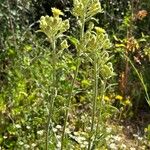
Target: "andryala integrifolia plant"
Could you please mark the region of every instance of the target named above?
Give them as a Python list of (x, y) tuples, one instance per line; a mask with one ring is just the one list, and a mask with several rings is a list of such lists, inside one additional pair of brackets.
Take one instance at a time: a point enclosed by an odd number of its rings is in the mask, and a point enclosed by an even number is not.
[(51, 50), (50, 60), (52, 68), (52, 73), (51, 77), (52, 81), (52, 86), (49, 103), (48, 110), (49, 110), (47, 122), (46, 133), (46, 150), (50, 149), (49, 148), (49, 130), (51, 127), (50, 125), (52, 122), (54, 107), (55, 97), (56, 99), (57, 93), (57, 81), (58, 83), (57, 76), (57, 68), (59, 61), (60, 63), (59, 53), (65, 49), (69, 47), (68, 46), (67, 40), (63, 40), (60, 45), (61, 49), (61, 50), (58, 51), (58, 48), (56, 47), (58, 39), (63, 37), (63, 33), (68, 30), (70, 26), (69, 21), (68, 19), (64, 20), (59, 16), (61, 15), (65, 15), (60, 10), (56, 8), (52, 8), (52, 10), (53, 16), (42, 16), (40, 20), (40, 31), (47, 35), (49, 41), (51, 45), (50, 51)]
[[(92, 71), (93, 69), (93, 96), (92, 113), (91, 128), (91, 132), (89, 136), (89, 143), (88, 148), (89, 150), (93, 148), (92, 147), (91, 143), (95, 142), (91, 140), (95, 139), (94, 135), (96, 136), (95, 134), (97, 129), (99, 126), (95, 124), (96, 117), (102, 121), (99, 115), (98, 117), (96, 114), (99, 110), (99, 113), (97, 114), (101, 114), (102, 101), (106, 90), (105, 88), (107, 79), (113, 76), (114, 74), (113, 68), (111, 62), (108, 62), (110, 58), (109, 54), (107, 51), (108, 48), (110, 48), (111, 44), (105, 31), (105, 30), (99, 27), (93, 27), (95, 26), (91, 23), (88, 29), (85, 33), (81, 45), (79, 45), (80, 49), (83, 45), (84, 49), (84, 52), (93, 66)], [(101, 102), (99, 106), (96, 106), (97, 104), (98, 95), (101, 95)], [(101, 91), (99, 91), (99, 86), (101, 87)], [(100, 123), (100, 121), (97, 121), (97, 123)]]
[(61, 146), (61, 150), (63, 150), (64, 146), (64, 142), (66, 126), (67, 122), (68, 116), (70, 105), (72, 99), (74, 86), (76, 79), (77, 78), (80, 65), (81, 61), (80, 57), (84, 54), (86, 50), (84, 41), (85, 27), (85, 23), (90, 20), (93, 16), (99, 12), (101, 12), (101, 6), (98, 0), (73, 0), (73, 8), (72, 12), (75, 17), (77, 18), (79, 29), (80, 27), (80, 36), (76, 39), (76, 37), (74, 37), (77, 41), (75, 45), (77, 50), (77, 57), (75, 61), (76, 61), (76, 68), (72, 82), (71, 87), (69, 92), (69, 96), (68, 100), (67, 107), (65, 114), (65, 118), (63, 130), (62, 137)]
[[(94, 23), (91, 22), (92, 19), (97, 13), (102, 12), (101, 6), (99, 0), (73, 0), (73, 8), (72, 13), (77, 19), (78, 25), (80, 29), (80, 36), (78, 37), (65, 36), (71, 41), (75, 40), (77, 42), (73, 42), (77, 51), (77, 56), (74, 60), (76, 65), (75, 70), (70, 89), (68, 95), (65, 112), (64, 127), (63, 127), (61, 143), (61, 150), (62, 150), (66, 147), (65, 142), (66, 144), (66, 138), (65, 134), (69, 111), (74, 92), (75, 81), (76, 81), (80, 67), (81, 61), (81, 57), (85, 55), (86, 60), (92, 64), (91, 69), (93, 73), (92, 81), (93, 83), (93, 93), (92, 108), (91, 125), (91, 129), (89, 134), (88, 145), (88, 150), (92, 149), (94, 145), (94, 141), (96, 137), (96, 134), (98, 130), (99, 124), (102, 120), (100, 115), (101, 113), (102, 102), (105, 92), (105, 87), (107, 79), (114, 75), (112, 64), (109, 60), (110, 58), (109, 54), (107, 50), (111, 45), (108, 37), (104, 29), (99, 27), (95, 27)], [(52, 9), (53, 15), (52, 17), (46, 16), (42, 16), (40, 21), (40, 25), (41, 31), (46, 34), (51, 45), (52, 53), (51, 57), (52, 61), (52, 67), (53, 71), (52, 80), (53, 80), (52, 84), (53, 90), (51, 91), (51, 95), (49, 114), (47, 126), (46, 149), (48, 149), (49, 138), (49, 132), (50, 124), (52, 120), (52, 114), (54, 106), (54, 102), (57, 92), (56, 82), (58, 82), (56, 78), (57, 63), (61, 60), (57, 55), (57, 50), (56, 45), (58, 38), (63, 38), (63, 33), (69, 29), (69, 20), (63, 20), (59, 16), (64, 14), (59, 10), (55, 8)], [(66, 39), (62, 41), (61, 46), (62, 49), (67, 49), (68, 47), (67, 41)], [(99, 95), (101, 95), (101, 102), (99, 106), (97, 106), (98, 102), (97, 101)], [(90, 25), (85, 32), (85, 23)], [(99, 121), (97, 121), (97, 126), (96, 123), (96, 117)], [(99, 88), (101, 86), (104, 88)]]

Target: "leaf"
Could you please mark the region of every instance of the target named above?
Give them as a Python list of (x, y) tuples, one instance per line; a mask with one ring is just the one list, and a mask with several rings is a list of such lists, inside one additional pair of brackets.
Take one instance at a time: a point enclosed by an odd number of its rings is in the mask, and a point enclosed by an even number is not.
[(71, 36), (68, 36), (69, 41), (75, 46), (77, 46), (79, 44), (79, 40)]
[(115, 44), (115, 47), (125, 47), (125, 45), (123, 44)]
[(120, 42), (124, 42), (120, 39), (116, 37), (118, 36), (114, 35), (113, 35), (114, 40)]
[(4, 16), (1, 12), (0, 15), (0, 17), (3, 17)]
[(148, 41), (144, 38), (142, 38), (138, 41), (141, 42), (145, 42)]

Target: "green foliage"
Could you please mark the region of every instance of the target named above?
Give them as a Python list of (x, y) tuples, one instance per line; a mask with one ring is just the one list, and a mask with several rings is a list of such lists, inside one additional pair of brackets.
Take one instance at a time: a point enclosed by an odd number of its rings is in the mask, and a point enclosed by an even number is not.
[[(93, 136), (93, 133), (96, 132), (94, 128), (95, 120), (95, 115), (97, 107), (96, 106), (98, 94), (98, 79), (101, 73), (103, 79), (106, 81), (109, 77), (113, 76), (113, 70), (111, 62), (107, 63), (110, 60), (109, 55), (107, 51), (106, 51), (110, 46), (111, 45), (107, 35), (104, 29), (97, 27), (95, 27), (95, 32), (94, 29), (94, 24), (91, 23), (88, 30), (85, 32), (84, 30), (85, 26), (85, 22), (88, 20), (101, 10), (100, 4), (96, 1), (82, 1), (74, 1), (73, 13), (77, 18), (80, 28), (80, 35), (79, 39), (76, 39), (76, 37), (69, 37), (69, 39), (75, 46), (77, 50), (77, 56), (78, 57), (73, 60), (71, 60), (76, 62), (75, 71), (71, 84), (71, 86), (69, 90), (67, 104), (66, 103), (67, 109), (66, 111), (65, 109), (65, 117), (63, 130), (62, 137), (61, 148), (62, 150), (65, 146), (66, 141), (65, 137), (68, 118), (69, 113), (69, 109), (71, 106), (73, 94), (73, 91), (75, 87), (75, 83), (78, 77), (78, 74), (80, 70), (80, 66), (83, 59), (79, 58), (82, 56), (88, 56), (86, 60), (87, 64), (89, 61), (90, 60), (93, 66), (92, 72), (94, 72), (93, 91), (92, 121), (90, 137)], [(58, 63), (59, 63), (62, 56), (59, 59), (56, 55), (56, 43), (57, 38), (62, 37), (62, 32), (63, 32), (69, 28), (69, 24), (68, 20), (62, 21), (59, 17), (59, 15), (63, 15), (63, 13), (58, 9), (54, 8), (52, 9), (53, 15), (53, 17), (41, 17), (40, 24), (41, 31), (45, 33), (47, 36), (52, 46), (52, 54), (51, 59), (53, 60), (52, 63), (53, 70), (52, 71), (52, 83), (54, 84), (50, 85), (54, 88), (54, 93), (52, 90), (51, 93), (53, 94), (50, 103), (52, 103), (51, 108), (50, 106), (49, 112), (50, 110), (50, 114), (48, 118), (48, 124), (46, 134), (47, 132), (47, 140), (46, 149), (49, 149), (49, 141), (48, 137), (49, 133), (49, 127), (52, 122), (53, 114), (52, 112), (55, 106), (53, 104), (55, 102), (58, 91), (56, 85), (60, 83), (59, 82), (55, 77), (57, 76), (57, 69), (56, 67)], [(61, 44), (62, 49), (67, 48), (68, 48), (68, 45), (66, 40), (64, 40)], [(102, 92), (101, 90), (101, 99), (105, 93), (105, 89), (104, 88)], [(89, 144), (88, 149), (91, 149), (91, 143), (91, 139), (90, 139), (89, 140)], [(104, 58), (99, 62), (100, 58)], [(82, 5), (82, 7), (78, 6)], [(102, 83), (103, 85), (103, 81), (101, 81)], [(57, 63), (56, 61), (57, 58)]]
[[(0, 18), (1, 22), (0, 29), (0, 63), (0, 128), (0, 149), (69, 149), (102, 149), (109, 148), (108, 140), (112, 133), (107, 131), (107, 122), (113, 114), (119, 121), (123, 118), (128, 118), (132, 117), (136, 110), (142, 106), (145, 99), (149, 102), (149, 61), (150, 56), (149, 43), (150, 39), (149, 34), (149, 16), (148, 11), (150, 6), (147, 0), (141, 2), (125, 1), (121, 3), (116, 0), (112, 2), (108, 0), (99, 3), (99, 0), (47, 1), (42, 0), (37, 2), (36, 0), (29, 1), (19, 0), (8, 1), (0, 0)], [(39, 22), (39, 29), (35, 32), (31, 30), (31, 26), (36, 25), (35, 22)], [(149, 139), (149, 125), (145, 132), (145, 139)], [(48, 7), (50, 16), (46, 15), (46, 6), (54, 6), (52, 9)], [(61, 10), (55, 7), (61, 3)], [(33, 23), (29, 27), (29, 22)], [(37, 21), (41, 15), (44, 15)], [(113, 82), (117, 83), (115, 87)]]

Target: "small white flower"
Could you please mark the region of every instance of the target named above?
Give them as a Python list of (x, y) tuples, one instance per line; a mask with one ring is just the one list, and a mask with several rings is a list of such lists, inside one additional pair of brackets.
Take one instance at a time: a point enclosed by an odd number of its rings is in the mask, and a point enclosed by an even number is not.
[(22, 127), (18, 124), (16, 124), (15, 127), (19, 129), (20, 128)]
[(32, 143), (31, 146), (34, 147), (37, 145), (34, 143)]
[(80, 137), (77, 137), (78, 144), (79, 143), (83, 143), (84, 140), (85, 142), (86, 138), (84, 137), (78, 136)]
[(4, 139), (7, 139), (7, 136), (3, 136)]
[(121, 139), (121, 137), (119, 136), (115, 136), (113, 137), (115, 141), (120, 141)]
[(86, 141), (83, 142), (85, 146), (88, 146), (88, 142)]
[(71, 132), (69, 128), (66, 128), (65, 132), (68, 134), (72, 133)]
[(109, 146), (111, 150), (117, 150), (117, 147), (115, 143), (111, 143)]
[(135, 148), (131, 147), (130, 150), (137, 150)]
[(143, 137), (138, 137), (138, 140), (142, 141), (143, 139)]
[(57, 140), (58, 139), (61, 139), (61, 136), (60, 135), (56, 135)]
[(61, 129), (63, 127), (60, 125), (58, 125), (54, 128)]
[(57, 148), (60, 148), (61, 146), (61, 142), (58, 142), (57, 144)]
[(43, 130), (39, 130), (38, 132), (37, 130), (37, 134), (42, 135), (43, 135), (44, 131)]
[(74, 135), (77, 136), (79, 135), (79, 132), (74, 132)]
[(28, 149), (29, 148), (31, 147), (27, 144), (25, 144), (24, 147)]
[(111, 133), (112, 129), (113, 128), (108, 128), (110, 127), (106, 128), (106, 132), (109, 133)]
[(56, 128), (51, 129), (54, 131), (52, 132), (57, 132), (59, 130)]
[(85, 146), (82, 142), (80, 146), (81, 148), (85, 148)]
[(127, 129), (130, 129), (130, 126), (127, 126)]
[(27, 129), (31, 129), (31, 127), (30, 126), (26, 126)]
[(24, 143), (21, 141), (18, 142), (19, 145), (23, 145)]
[(108, 142), (110, 138), (108, 135), (105, 139), (106, 141), (107, 142)]
[(133, 134), (134, 137), (138, 137), (138, 135), (137, 134)]
[(90, 127), (86, 127), (86, 130), (89, 131), (92, 129)]

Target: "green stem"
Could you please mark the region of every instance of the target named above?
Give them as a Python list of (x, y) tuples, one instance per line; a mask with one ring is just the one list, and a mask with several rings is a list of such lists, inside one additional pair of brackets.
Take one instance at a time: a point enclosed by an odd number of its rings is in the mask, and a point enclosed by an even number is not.
[(101, 89), (100, 93), (102, 93), (100, 95), (101, 99), (100, 100), (98, 114), (99, 114), (97, 123), (96, 128), (96, 133), (95, 140), (99, 134), (99, 124), (102, 123), (102, 104), (104, 100), (104, 98), (106, 87), (106, 80), (102, 81), (101, 79)]
[(135, 66), (132, 62), (128, 56), (124, 55), (128, 60), (131, 65), (135, 71), (139, 79), (140, 80), (145, 92), (147, 102), (149, 105), (150, 107), (150, 98), (148, 93), (147, 88), (145, 84), (142, 76), (138, 71)]
[(64, 142), (65, 134), (66, 126), (68, 118), (70, 104), (72, 99), (74, 86), (78, 73), (79, 68), (80, 64), (79, 59), (77, 62), (77, 65), (74, 77), (72, 81), (71, 88), (70, 89), (69, 96), (68, 100), (67, 107), (65, 114), (65, 118), (64, 123), (62, 134), (61, 143), (61, 150), (63, 150), (64, 146)]
[(49, 112), (47, 120), (46, 131), (46, 150), (49, 150), (49, 144), (50, 128), (49, 130), (51, 121), (53, 115), (54, 105), (55, 98), (57, 93), (56, 84), (56, 62), (57, 64), (56, 57), (56, 45), (55, 40), (53, 40), (52, 45), (52, 61), (53, 59), (52, 64), (53, 62), (52, 67), (52, 74), (53, 72), (52, 77), (52, 83), (53, 81), (52, 86), (52, 93), (49, 103), (50, 107), (49, 105)]
[[(77, 78), (80, 65), (80, 55), (81, 51), (79, 50), (78, 49), (77, 56), (77, 63), (75, 72), (74, 77), (72, 81), (70, 90), (69, 95), (67, 106), (67, 108), (65, 114), (64, 124), (62, 133), (61, 144), (61, 150), (63, 150), (64, 146), (64, 142), (65, 134), (66, 126), (68, 118), (69, 111), (71, 100), (72, 102), (73, 91), (76, 79)], [(84, 34), (85, 21), (85, 17), (84, 15), (82, 22), (82, 24), (80, 34), (80, 42), (82, 38), (83, 38)]]
[(92, 119), (91, 128), (89, 140), (88, 145), (88, 150), (91, 150), (91, 145), (92, 137), (94, 133), (94, 126), (95, 122), (96, 108), (97, 99), (98, 93), (98, 80), (97, 73), (98, 69), (97, 62), (97, 58), (95, 55), (94, 60), (94, 82), (93, 97), (92, 112)]

